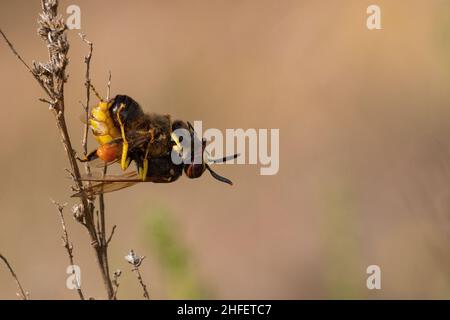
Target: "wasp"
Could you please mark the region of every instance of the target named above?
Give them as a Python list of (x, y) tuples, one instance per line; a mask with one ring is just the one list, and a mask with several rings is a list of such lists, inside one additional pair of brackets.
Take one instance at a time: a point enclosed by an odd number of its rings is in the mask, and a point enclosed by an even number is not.
[[(129, 166), (131, 162), (135, 162), (137, 168), (136, 172), (131, 172), (120, 175), (99, 175), (93, 174), (82, 177), (84, 181), (90, 181), (89, 185), (84, 191), (92, 195), (120, 190), (140, 182), (169, 183), (176, 181), (184, 172), (187, 177), (192, 179), (199, 178), (205, 171), (209, 171), (214, 178), (222, 182), (232, 185), (230, 180), (219, 175), (211, 169), (210, 164), (223, 162), (236, 158), (238, 154), (213, 161), (205, 155), (206, 139), (200, 140), (191, 124), (180, 120), (172, 121), (170, 115), (149, 114), (145, 113), (137, 102), (127, 95), (118, 95), (108, 102), (102, 100), (92, 109), (89, 124), (93, 134), (99, 144), (98, 148), (87, 155), (85, 159), (78, 159), (82, 161), (92, 161), (99, 158), (107, 165), (120, 161), (121, 168), (125, 171)], [(173, 162), (173, 153), (179, 155), (179, 161)], [(179, 134), (180, 130), (187, 133), (183, 135)], [(80, 196), (80, 192), (72, 196)], [(186, 136), (188, 141), (183, 141)], [(200, 159), (197, 163), (194, 159)]]

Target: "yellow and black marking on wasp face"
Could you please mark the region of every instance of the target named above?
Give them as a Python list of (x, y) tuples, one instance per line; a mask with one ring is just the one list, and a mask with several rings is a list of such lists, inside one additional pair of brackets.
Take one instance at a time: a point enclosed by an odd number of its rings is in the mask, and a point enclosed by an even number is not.
[[(230, 160), (235, 158), (240, 155), (236, 154), (233, 155), (214, 160), (208, 159), (205, 160), (205, 149), (207, 143), (205, 139), (200, 140), (196, 134), (192, 125), (188, 121), (187, 126), (189, 131), (190, 139), (190, 161), (185, 161), (183, 169), (187, 177), (191, 179), (195, 179), (200, 177), (207, 169), (216, 180), (232, 185), (232, 181), (222, 176), (221, 176), (211, 169), (211, 168), (207, 162), (214, 163), (222, 163)], [(201, 159), (201, 163), (195, 163), (195, 159)]]

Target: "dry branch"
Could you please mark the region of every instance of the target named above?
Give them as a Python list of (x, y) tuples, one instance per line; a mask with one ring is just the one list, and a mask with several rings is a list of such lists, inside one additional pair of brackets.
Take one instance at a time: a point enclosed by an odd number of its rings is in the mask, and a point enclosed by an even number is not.
[[(82, 104), (85, 113), (84, 116), (84, 128), (82, 142), (83, 153), (86, 158), (88, 151), (88, 144), (87, 142), (89, 130), (89, 116), (90, 94), (91, 79), (90, 76), (90, 64), (92, 56), (93, 50), (93, 43), (87, 40), (85, 34), (80, 34), (81, 39), (88, 44), (89, 50), (88, 54), (86, 55), (84, 59), (86, 66), (85, 80), (86, 94), (86, 99), (84, 104)], [(87, 174), (90, 174), (90, 169), (89, 162), (85, 162), (85, 170)]]
[(113, 300), (116, 300), (117, 298), (117, 294), (119, 286), (119, 279), (122, 273), (121, 270), (116, 270), (113, 275), (113, 281), (114, 291)]
[(139, 268), (145, 258), (145, 256), (139, 256), (131, 249), (129, 253), (125, 258), (133, 267), (132, 271), (136, 273), (137, 278), (142, 288), (143, 292), (143, 296), (148, 300), (150, 300), (149, 294), (147, 288), (147, 287), (142, 278)]
[[(66, 249), (69, 258), (70, 266), (74, 266), (73, 248), (73, 244), (69, 241), (69, 238), (67, 230), (63, 213), (64, 207), (67, 205), (62, 205), (53, 200), (52, 201), (53, 203), (56, 207), (58, 211), (63, 232), (62, 241), (63, 239), (63, 245)], [(85, 299), (79, 283), (77, 281), (77, 292), (81, 300)], [(75, 270), (73, 269), (71, 274), (75, 274)]]
[(17, 286), (19, 290), (18, 296), (23, 300), (30, 300), (28, 292), (25, 292), (17, 276), (7, 259), (1, 253), (0, 255), (0, 259), (2, 259), (6, 265), (11, 274), (11, 275), (16, 283)]
[[(80, 171), (68, 131), (65, 116), (64, 86), (67, 81), (66, 67), (69, 61), (68, 57), (69, 45), (66, 35), (67, 27), (61, 16), (57, 14), (58, 0), (41, 0), (42, 12), (39, 16), (38, 23), (38, 34), (46, 45), (48, 52), (49, 60), (45, 62), (33, 62), (31, 68), (22, 58), (1, 29), (0, 32), (13, 53), (34, 77), (47, 95), (47, 97), (39, 100), (48, 103), (55, 116), (56, 123), (61, 137), (61, 141), (65, 150), (70, 166), (69, 174), (76, 185), (72, 188), (81, 192), (81, 203), (74, 206), (73, 212), (76, 220), (86, 227), (91, 240), (91, 244), (94, 249), (109, 300), (115, 296), (109, 271), (107, 251), (109, 241), (105, 239), (105, 227), (104, 202), (99, 224), (94, 215), (94, 204), (84, 191)], [(90, 51), (85, 61), (87, 66), (86, 79), (86, 100), (85, 111), (88, 117), (89, 108), (90, 62), (92, 54), (92, 43), (90, 43)], [(83, 142), (83, 152), (87, 154), (87, 130), (85, 126)], [(101, 228), (97, 229), (98, 224)]]

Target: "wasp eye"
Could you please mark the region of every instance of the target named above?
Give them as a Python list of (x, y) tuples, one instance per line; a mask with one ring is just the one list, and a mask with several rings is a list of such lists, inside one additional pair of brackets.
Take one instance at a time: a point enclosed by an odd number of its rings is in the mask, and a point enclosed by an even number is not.
[(192, 179), (198, 178), (202, 175), (206, 168), (203, 164), (189, 164), (184, 167), (184, 171), (187, 177), (191, 178)]

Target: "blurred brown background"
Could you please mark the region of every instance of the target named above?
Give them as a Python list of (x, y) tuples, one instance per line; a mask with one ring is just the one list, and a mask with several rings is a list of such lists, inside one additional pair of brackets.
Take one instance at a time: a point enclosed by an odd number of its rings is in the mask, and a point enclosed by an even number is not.
[[(148, 111), (168, 113), (179, 119), (203, 120), (204, 128), (280, 128), (280, 172), (274, 176), (259, 176), (259, 166), (239, 165), (217, 167), (219, 172), (235, 181), (233, 188), (219, 183), (207, 175), (198, 180), (183, 179), (172, 185), (141, 185), (107, 196), (107, 223), (119, 225), (110, 248), (110, 268), (123, 270), (118, 298), (141, 298), (140, 288), (124, 258), (130, 248), (147, 257), (141, 270), (153, 298), (450, 298), (450, 189), (450, 138), (449, 86), (450, 71), (450, 3), (446, 1), (375, 1), (382, 10), (382, 31), (369, 31), (366, 27), (366, 9), (373, 1), (231, 1), (79, 1), (62, 1), (60, 9), (64, 16), (68, 4), (81, 6), (81, 29), (95, 45), (91, 71), (95, 85), (104, 92), (109, 69), (113, 72), (112, 93), (129, 93)], [(0, 89), (2, 104), (0, 215), (0, 252), (7, 256), (33, 299), (76, 299), (76, 293), (66, 288), (68, 258), (60, 244), (61, 226), (50, 198), (69, 203), (66, 215), (85, 294), (100, 298), (105, 295), (86, 231), (70, 218), (69, 180), (63, 168), (68, 166), (51, 113), (37, 99), (43, 96), (39, 86), (0, 40)], [(46, 51), (36, 34), (36, 21), (41, 1), (0, 1), (0, 25), (27, 61), (46, 59)], [(74, 144), (79, 152), (82, 127), (78, 117), (83, 112), (78, 102), (84, 98), (84, 55), (88, 50), (75, 31), (70, 31), (70, 76), (66, 91), (67, 117)], [(0, 299), (15, 299), (16, 286), (2, 264), (0, 268)], [(382, 290), (366, 289), (366, 268), (373, 263), (382, 268)]]

